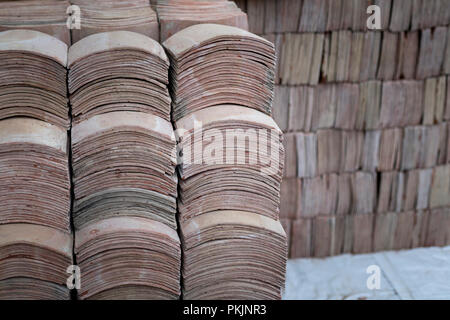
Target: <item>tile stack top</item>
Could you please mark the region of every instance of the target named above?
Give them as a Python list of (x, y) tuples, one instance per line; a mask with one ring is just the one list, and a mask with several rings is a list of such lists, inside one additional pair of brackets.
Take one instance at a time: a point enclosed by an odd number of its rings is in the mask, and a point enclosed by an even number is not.
[(69, 128), (69, 120), (66, 93), (66, 83), (67, 45), (59, 40), (42, 32), (30, 30), (12, 30), (0, 32), (0, 55), (1, 59), (0, 68), (1, 79), (0, 84), (1, 91), (0, 100), (0, 120), (15, 116), (25, 116), (45, 121), (65, 128)]
[[(183, 151), (183, 163), (179, 167), (179, 172), (181, 177), (180, 188), (182, 196), (178, 207), (180, 221), (185, 221), (197, 216), (211, 211), (231, 209), (254, 212), (270, 217), (274, 220), (278, 220), (279, 192), (284, 152), (282, 148), (282, 133), (278, 129), (272, 118), (255, 110), (240, 106), (232, 105), (219, 105), (198, 111), (176, 122), (176, 127), (187, 131), (180, 137), (180, 147)], [(207, 148), (214, 148), (217, 153), (210, 159), (206, 157), (210, 156), (202, 148), (202, 138), (209, 137), (210, 133), (216, 139), (209, 144)], [(259, 141), (261, 145), (270, 143), (273, 148), (270, 153), (257, 152), (256, 147)], [(196, 130), (190, 130), (194, 118), (198, 121), (207, 120), (202, 123), (203, 136)], [(241, 134), (249, 133), (248, 137), (251, 150), (245, 153), (245, 142), (241, 141)], [(238, 142), (235, 146), (228, 137), (221, 139), (229, 132), (237, 133)], [(271, 174), (264, 175), (265, 169), (269, 171), (267, 164), (280, 164), (273, 167)], [(260, 117), (251, 117), (258, 112)], [(272, 136), (267, 138), (268, 130)], [(201, 146), (198, 151), (196, 145)], [(202, 162), (195, 160), (201, 158)], [(228, 114), (221, 118), (224, 113)], [(280, 149), (275, 148), (280, 145)], [(237, 157), (235, 162), (234, 155)]]
[(0, 224), (17, 223), (32, 223), (52, 227), (63, 231), (70, 232), (70, 183), (68, 166), (67, 143), (67, 135), (66, 130), (54, 125), (36, 119), (20, 117), (15, 117), (0, 121), (0, 151), (2, 155), (0, 161), (3, 169), (0, 173), (4, 186), (0, 191), (0, 197), (3, 198), (2, 213), (0, 217)]
[(286, 236), (278, 219), (280, 187), (283, 166), (284, 150), (282, 144), (282, 133), (270, 115), (273, 97), (275, 53), (274, 46), (266, 40), (239, 28), (215, 24), (201, 24), (188, 27), (163, 42), (171, 61), (170, 78), (170, 89), (173, 101), (172, 116), (178, 135), (182, 164), (178, 167), (180, 176), (178, 205), (183, 251), (183, 297), (187, 299), (245, 299), (249, 297), (264, 299), (279, 299), (284, 282), (286, 259)]
[(69, 289), (64, 286), (67, 278), (66, 268), (72, 264), (72, 248), (73, 240), (70, 234), (40, 225), (26, 224), (16, 224), (0, 225), (0, 299), (50, 299), (54, 300), (69, 299), (70, 295)]
[(234, 104), (249, 107), (271, 115), (271, 106), (273, 98), (273, 86), (275, 51), (273, 45), (266, 40), (238, 28), (211, 24), (201, 24), (186, 28), (165, 41), (163, 45), (167, 50), (171, 61), (170, 74), (171, 81), (170, 88), (173, 101), (172, 116), (175, 121), (193, 112), (212, 106), (220, 104)]
[(74, 196), (73, 216), (76, 242), (75, 247), (77, 262), (85, 274), (82, 287), (79, 293), (81, 299), (177, 299), (180, 295), (180, 272), (181, 256), (180, 241), (177, 234), (176, 209), (177, 188), (176, 161), (176, 141), (170, 121), (171, 100), (167, 86), (169, 61), (161, 45), (143, 34), (127, 31), (112, 31), (90, 35), (70, 47), (68, 61), (69, 71), (68, 82), (73, 115), (72, 144)]

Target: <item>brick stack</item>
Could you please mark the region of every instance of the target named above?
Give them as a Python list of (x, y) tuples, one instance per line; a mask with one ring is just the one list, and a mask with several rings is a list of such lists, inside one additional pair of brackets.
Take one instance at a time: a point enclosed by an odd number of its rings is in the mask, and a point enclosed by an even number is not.
[[(286, 162), (281, 194), (281, 217), (287, 232), (291, 235), (290, 254), (292, 258), (364, 252), (450, 244), (450, 87), (448, 75), (450, 71), (450, 7), (447, 1), (377, 0), (369, 1), (332, 0), (246, 0), (236, 2), (248, 14), (250, 30), (275, 43), (278, 59), (273, 116), (285, 134)], [(367, 31), (367, 6), (377, 4), (381, 10), (381, 31)]]

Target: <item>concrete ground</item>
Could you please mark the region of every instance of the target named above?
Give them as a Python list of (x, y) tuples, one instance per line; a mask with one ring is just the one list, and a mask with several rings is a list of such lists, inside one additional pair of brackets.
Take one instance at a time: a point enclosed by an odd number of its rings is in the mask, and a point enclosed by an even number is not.
[(284, 299), (308, 299), (312, 300), (321, 299), (384, 299), (395, 300), (402, 299), (406, 300), (415, 299), (450, 299), (450, 246), (442, 248), (421, 248), (394, 252), (394, 251), (357, 255), (344, 255), (322, 259), (294, 259), (288, 261)]

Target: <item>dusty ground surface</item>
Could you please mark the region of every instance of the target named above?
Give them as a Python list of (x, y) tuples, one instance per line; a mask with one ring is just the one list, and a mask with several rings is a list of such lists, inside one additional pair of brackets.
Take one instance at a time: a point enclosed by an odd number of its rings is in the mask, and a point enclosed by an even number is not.
[[(420, 248), (395, 252), (393, 251), (359, 255), (344, 255), (322, 259), (294, 259), (288, 261), (286, 285), (284, 299), (406, 299), (450, 299), (450, 246), (442, 248)], [(370, 287), (376, 286), (376, 272), (367, 273), (367, 268), (371, 266), (375, 271), (379, 266), (379, 289), (369, 289), (367, 282), (370, 276)]]

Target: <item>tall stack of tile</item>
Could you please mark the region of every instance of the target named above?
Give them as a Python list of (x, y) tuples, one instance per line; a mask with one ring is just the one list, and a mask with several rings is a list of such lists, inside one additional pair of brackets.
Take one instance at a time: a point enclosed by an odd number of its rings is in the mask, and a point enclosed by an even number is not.
[[(290, 237), (290, 257), (326, 256), (344, 253), (358, 253), (374, 251), (450, 244), (450, 80), (450, 6), (448, 1), (404, 0), (374, 0), (364, 1), (342, 0), (243, 0), (236, 2), (248, 15), (250, 31), (263, 36), (275, 44), (278, 59), (276, 73), (275, 101), (273, 110), (274, 118), (285, 134), (286, 162), (281, 191), (281, 217), (286, 230)], [(367, 30), (368, 5), (376, 5), (380, 8), (381, 30)]]
[(163, 43), (171, 60), (170, 75), (170, 89), (172, 97), (172, 116), (179, 140), (179, 155), (181, 159), (178, 210), (183, 252), (183, 299), (279, 299), (283, 288), (287, 255), (286, 235), (279, 221), (279, 196), (284, 154), (281, 131), (271, 117), (275, 60), (275, 51), (271, 42), (239, 28), (215, 24), (197, 24), (178, 32)]
[(180, 241), (177, 233), (176, 214), (177, 180), (175, 172), (176, 162), (176, 144), (170, 119), (170, 98), (167, 86), (169, 61), (161, 45), (152, 39), (141, 34), (127, 31), (112, 31), (88, 36), (74, 44), (69, 50), (68, 65), (69, 69), (68, 82), (73, 119), (72, 142), (74, 196), (75, 256), (83, 274), (79, 298), (84, 299), (177, 299), (180, 295), (180, 272), (181, 262)]
[(72, 247), (73, 241), (70, 228), (70, 185), (67, 130), (70, 123), (66, 96), (66, 84), (67, 44), (42, 32), (30, 30), (10, 30), (0, 32), (0, 200), (0, 299), (68, 299), (70, 295), (66, 283), (67, 275), (66, 270), (72, 264)]

